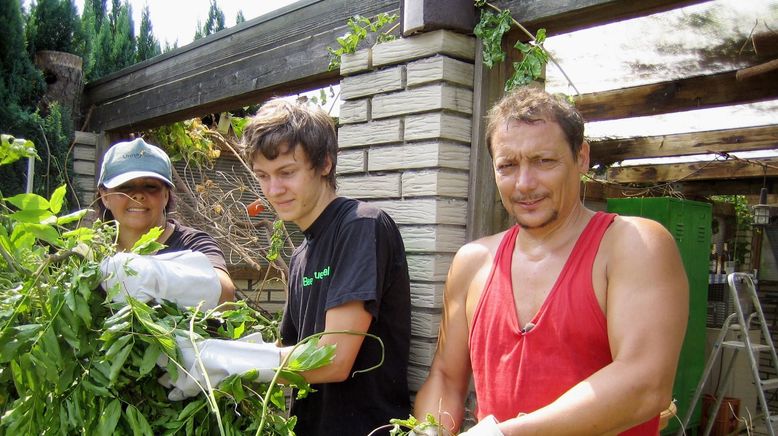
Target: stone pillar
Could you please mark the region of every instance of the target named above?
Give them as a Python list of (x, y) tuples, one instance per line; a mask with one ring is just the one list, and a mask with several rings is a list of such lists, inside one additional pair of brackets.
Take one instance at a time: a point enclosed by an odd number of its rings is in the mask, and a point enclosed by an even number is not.
[(444, 283), (454, 252), (465, 243), (472, 123), (475, 38), (444, 30), (439, 30), (381, 44), (342, 58), (341, 97), (343, 101), (340, 112), (338, 174), (339, 194), (372, 202), (390, 214), (399, 226), (405, 243), (410, 272), (413, 313), (409, 383), (411, 390), (416, 391), (425, 379), (435, 350), (443, 298)]

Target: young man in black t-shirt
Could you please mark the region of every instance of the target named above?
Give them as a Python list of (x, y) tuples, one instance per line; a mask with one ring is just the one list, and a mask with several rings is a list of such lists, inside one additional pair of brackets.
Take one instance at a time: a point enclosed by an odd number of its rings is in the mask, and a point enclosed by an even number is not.
[(280, 100), (274, 100), (265, 105), (244, 130), (244, 153), (258, 178), (264, 195), (282, 220), (295, 222), (303, 231), (306, 239), (295, 251), (290, 262), (289, 294), (281, 325), (282, 342), (290, 346), (314, 333), (348, 331), (371, 334), (380, 337), (384, 346), (384, 360), (380, 367), (366, 372), (358, 372), (378, 365), (382, 356), (381, 344), (367, 336), (340, 333), (323, 335), (319, 344), (336, 344), (336, 356), (330, 365), (303, 374), (317, 391), (293, 403), (292, 412), (298, 419), (295, 432), (301, 436), (320, 435), (366, 435), (376, 428), (388, 424), (391, 418), (406, 418), (410, 412), (407, 373), (410, 336), (410, 298), (408, 272), (403, 243), (396, 225), (386, 213), (366, 203), (336, 196), (335, 168), (337, 159), (337, 140), (332, 119), (318, 108), (314, 109)]

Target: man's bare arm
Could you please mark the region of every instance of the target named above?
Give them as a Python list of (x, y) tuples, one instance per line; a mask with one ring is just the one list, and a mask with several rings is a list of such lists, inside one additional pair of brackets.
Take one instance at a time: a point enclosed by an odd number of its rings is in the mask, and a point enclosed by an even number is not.
[[(335, 344), (336, 348), (335, 356), (332, 363), (316, 370), (301, 373), (309, 383), (324, 383), (341, 382), (351, 376), (354, 363), (364, 339), (364, 335), (338, 333), (340, 334), (326, 334), (321, 337), (319, 345)], [(328, 310), (325, 319), (325, 332), (347, 331), (364, 333), (368, 331), (373, 316), (366, 310), (362, 301), (352, 301)]]
[(611, 235), (601, 248), (608, 251), (606, 268), (607, 292), (605, 299), (608, 330), (613, 362), (572, 388), (551, 404), (532, 413), (506, 421), (499, 426), (506, 435), (615, 434), (655, 417), (670, 404), (674, 377), (688, 317), (688, 284), (676, 244), (671, 235), (658, 223), (642, 219), (620, 219), (614, 223)]
[(417, 418), (422, 420), (430, 413), (441, 423), (452, 431), (458, 429), (464, 417), (464, 405), (468, 391), (471, 372), (468, 341), (468, 325), (467, 310), (468, 292), (484, 258), (489, 258), (488, 254), (483, 246), (472, 243), (461, 248), (455, 257), (450, 268), (446, 282), (444, 308), (439, 334), (437, 349), (433, 360), (428, 378), (418, 393), (415, 401), (414, 414)]

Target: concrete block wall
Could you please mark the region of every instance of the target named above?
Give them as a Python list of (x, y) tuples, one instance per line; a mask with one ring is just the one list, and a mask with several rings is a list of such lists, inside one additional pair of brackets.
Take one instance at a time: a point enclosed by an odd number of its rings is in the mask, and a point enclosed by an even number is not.
[(339, 138), (338, 175), (338, 194), (371, 202), (386, 211), (398, 224), (405, 243), (411, 281), (412, 313), (412, 336), (409, 379), (410, 388), (415, 392), (425, 380), (435, 349), (443, 299), (444, 281), (454, 254), (465, 242), (470, 150), (472, 126), (475, 39), (453, 32), (440, 30), (381, 44), (343, 57), (342, 68)]

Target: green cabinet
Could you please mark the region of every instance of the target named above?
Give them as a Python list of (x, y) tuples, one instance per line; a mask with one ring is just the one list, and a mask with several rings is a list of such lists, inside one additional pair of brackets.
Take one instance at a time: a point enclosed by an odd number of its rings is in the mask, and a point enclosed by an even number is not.
[[(657, 198), (639, 198), (607, 199), (607, 211), (629, 216), (638, 216), (652, 219), (664, 225), (674, 237), (678, 245), (689, 282), (690, 292), (690, 301), (688, 325), (680, 357), (673, 390), (673, 395), (677, 402), (679, 419), (672, 419), (662, 434), (675, 434), (681, 426), (679, 422), (685, 415), (703, 371), (705, 363), (705, 357), (708, 275), (711, 234), (712, 206), (708, 203), (663, 197)], [(700, 408), (699, 403), (689, 424), (690, 429), (696, 429), (700, 423)]]

